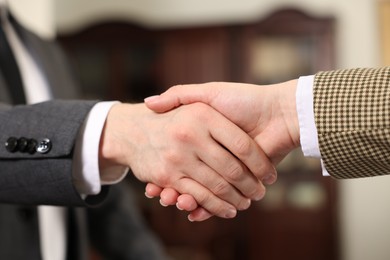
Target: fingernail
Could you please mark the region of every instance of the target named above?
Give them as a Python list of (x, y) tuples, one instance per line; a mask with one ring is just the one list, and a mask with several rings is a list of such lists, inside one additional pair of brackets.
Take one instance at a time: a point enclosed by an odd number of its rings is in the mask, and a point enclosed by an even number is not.
[(259, 201), (264, 198), (265, 194), (265, 189), (259, 193), (254, 199), (255, 201)]
[(152, 102), (158, 98), (160, 96), (158, 95), (153, 95), (155, 96), (150, 96), (144, 99), (144, 102)]
[(176, 207), (180, 210), (184, 210), (179, 206), (179, 203), (176, 203)]
[(261, 180), (263, 181), (261, 182), (265, 182), (264, 183), (269, 185), (273, 184), (276, 180), (276, 176), (274, 175), (269, 175)]
[(239, 210), (245, 210), (249, 208), (251, 204), (251, 200), (249, 199), (245, 200), (244, 201), (244, 202), (240, 204), (240, 206)]
[(268, 185), (269, 185), (273, 184), (276, 180), (277, 179), (276, 175), (271, 173), (271, 174), (268, 175), (262, 179), (262, 182)]
[(160, 202), (159, 200), (160, 204), (164, 207), (167, 207), (169, 205), (164, 204), (160, 198)]
[(234, 208), (230, 208), (232, 209), (229, 209), (225, 216), (227, 218), (234, 218), (237, 214), (237, 210)]
[(188, 217), (187, 217), (190, 222), (194, 222), (194, 221), (191, 216), (192, 215), (188, 215)]
[(155, 197), (151, 196), (145, 192), (145, 196), (150, 199), (154, 198)]

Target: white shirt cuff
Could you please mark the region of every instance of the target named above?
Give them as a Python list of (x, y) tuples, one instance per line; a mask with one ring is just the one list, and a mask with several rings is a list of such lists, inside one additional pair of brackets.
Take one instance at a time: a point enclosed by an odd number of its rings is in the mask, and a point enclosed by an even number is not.
[(113, 167), (104, 171), (110, 170), (110, 179), (105, 179), (101, 180), (101, 175), (99, 167), (99, 147), (101, 134), (109, 111), (114, 104), (119, 102), (99, 102), (90, 111), (79, 132), (76, 142), (73, 160), (73, 182), (78, 192), (83, 195), (94, 195), (99, 193), (101, 189), (101, 185), (117, 183), (125, 177), (129, 169), (126, 167)]
[[(315, 121), (313, 103), (313, 97), (314, 75), (309, 76), (304, 76), (299, 78), (298, 83), (296, 97), (296, 102), (298, 118), (300, 130), (300, 138), (301, 148), (303, 152), (304, 156), (308, 157), (321, 158), (321, 154), (319, 149), (318, 136), (317, 127), (316, 129)], [(322, 171), (324, 176), (329, 176), (329, 174), (325, 168), (321, 159)]]

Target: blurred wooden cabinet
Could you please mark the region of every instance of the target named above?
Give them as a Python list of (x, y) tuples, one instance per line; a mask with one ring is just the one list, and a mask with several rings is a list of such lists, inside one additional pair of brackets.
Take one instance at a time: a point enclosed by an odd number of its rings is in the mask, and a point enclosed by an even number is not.
[[(94, 26), (74, 35), (61, 36), (60, 41), (67, 52), (75, 69), (77, 77), (81, 80), (85, 96), (89, 98), (116, 99), (127, 101), (141, 101), (144, 97), (161, 92), (174, 84), (199, 83), (210, 81), (233, 81), (264, 84), (278, 82), (322, 70), (332, 69), (334, 62), (334, 19), (313, 17), (296, 10), (281, 10), (260, 21), (249, 24), (210, 26), (210, 27), (153, 30), (132, 25), (114, 22)], [(338, 259), (337, 208), (337, 188), (335, 182), (327, 177), (322, 177), (319, 163), (303, 159), (299, 152), (294, 152), (279, 166), (279, 181), (268, 189), (268, 194), (263, 201), (254, 203), (249, 210), (242, 212), (233, 220), (212, 219), (202, 223), (191, 223), (187, 221), (185, 213), (178, 211), (174, 208), (163, 208), (155, 201), (146, 201), (140, 195), (140, 204), (150, 225), (159, 236), (175, 259), (197, 260), (216, 259), (258, 259), (277, 260), (281, 259), (320, 260)], [(139, 194), (143, 194), (143, 184), (134, 188), (140, 189)]]
[(132, 25), (112, 22), (95, 26), (75, 35), (60, 37), (60, 41), (66, 49), (80, 79), (87, 97), (101, 97), (109, 99), (118, 99), (141, 100), (148, 95), (162, 92), (169, 87), (176, 84), (196, 83), (219, 80), (231, 80), (230, 69), (230, 54), (231, 50), (229, 36), (229, 28), (221, 27), (199, 28), (168, 30), (154, 30), (143, 29)]

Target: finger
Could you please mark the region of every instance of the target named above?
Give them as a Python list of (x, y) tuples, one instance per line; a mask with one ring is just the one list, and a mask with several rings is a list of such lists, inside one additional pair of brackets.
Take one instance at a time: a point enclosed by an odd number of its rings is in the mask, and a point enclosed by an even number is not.
[[(191, 211), (199, 207), (192, 195), (186, 194), (180, 195), (177, 191), (171, 188), (162, 188), (152, 183), (147, 183), (145, 195), (149, 198), (157, 197), (160, 196), (160, 203), (162, 206), (175, 205), (181, 210)], [(228, 202), (232, 201), (237, 209), (243, 210), (248, 208), (250, 204), (250, 200), (244, 197), (233, 187), (228, 183), (221, 178), (217, 178), (227, 187), (226, 190), (230, 189), (232, 192), (227, 192), (226, 196), (222, 198)], [(215, 185), (210, 184), (216, 181), (212, 178), (210, 178), (212, 175), (217, 176), (217, 174), (207, 167), (201, 162), (199, 162), (199, 166), (197, 168), (198, 177), (201, 177), (200, 173), (204, 172), (203, 176), (203, 182), (215, 187), (214, 190), (222, 186), (218, 180)], [(201, 180), (202, 178), (196, 178)]]
[[(229, 152), (218, 144), (217, 143), (206, 148), (210, 152), (206, 154), (202, 153), (199, 154), (200, 159), (209, 167), (219, 174), (223, 178), (218, 178), (213, 182), (218, 181), (217, 185), (212, 186), (211, 190), (218, 196), (223, 199), (227, 200), (237, 206), (238, 200), (236, 193), (232, 193), (230, 184), (236, 188), (239, 193), (237, 194), (243, 194), (244, 197), (256, 200), (260, 200), (264, 192), (264, 187), (260, 181), (236, 158)], [(204, 186), (207, 182), (200, 181)], [(243, 209), (250, 205), (245, 205)], [(210, 174), (208, 179), (212, 177)], [(206, 186), (210, 188), (210, 185)]]
[[(233, 205), (236, 209), (243, 210), (247, 209), (250, 205), (250, 199), (244, 196), (239, 191), (216, 172), (202, 161), (197, 161), (197, 165), (195, 163), (193, 169), (197, 169), (191, 174), (187, 175), (192, 178), (200, 184), (210, 190), (213, 194), (217, 196), (221, 199)], [(215, 154), (216, 156), (215, 160), (218, 160), (220, 155), (225, 156), (234, 157), (224, 149), (220, 148), (220, 144), (213, 147), (214, 148), (221, 151), (217, 154)], [(208, 157), (214, 156), (213, 150), (210, 155), (206, 155), (207, 160), (213, 161), (213, 159)], [(206, 150), (200, 149), (203, 151), (208, 151)], [(236, 160), (235, 157), (231, 159)]]
[[(210, 132), (212, 137), (217, 143), (210, 142), (203, 144), (209, 147), (201, 147), (198, 155), (200, 159), (222, 176), (227, 181), (237, 188), (244, 196), (255, 200), (259, 200), (264, 196), (265, 190), (264, 185), (260, 182), (265, 176), (274, 175), (274, 167), (264, 153), (253, 140), (244, 132), (234, 124), (227, 120), (219, 120), (218, 117), (212, 117), (215, 119), (210, 121)], [(203, 150), (210, 151), (206, 155)]]
[(158, 197), (162, 191), (162, 188), (152, 183), (147, 183), (146, 187), (145, 188), (145, 196), (149, 198)]
[(165, 92), (160, 95), (148, 97), (144, 99), (146, 106), (156, 112), (160, 112), (160, 113), (168, 111), (174, 108), (184, 104), (188, 104), (196, 102), (202, 102), (207, 104), (211, 101), (213, 96), (217, 94), (217, 88), (209, 88), (209, 89), (202, 87), (208, 84), (190, 84), (188, 85), (180, 85), (172, 87)]
[(189, 178), (181, 178), (174, 183), (174, 189), (178, 191), (179, 193), (184, 194), (191, 194), (199, 205), (204, 208), (209, 212), (214, 215), (218, 216), (222, 218), (232, 218), (236, 216), (237, 212), (236, 208), (232, 205), (221, 199), (215, 195), (208, 189), (202, 185), (195, 181)]
[(171, 188), (164, 188), (161, 193), (160, 196), (160, 204), (164, 206), (173, 205), (175, 205), (180, 194), (175, 190)]
[(260, 180), (267, 177), (276, 175), (276, 171), (274, 166), (264, 152), (254, 140), (250, 136), (237, 126), (233, 123), (229, 121), (225, 121), (223, 126), (220, 126), (218, 121), (214, 121), (215, 126), (214, 124), (211, 128), (211, 133), (214, 139), (224, 146), (228, 150), (237, 157), (240, 161), (244, 163), (253, 174)]
[(181, 194), (183, 195), (179, 195), (176, 205), (179, 210), (183, 210), (191, 212), (197, 208), (198, 208), (198, 205), (194, 197), (188, 194)]
[(189, 221), (193, 222), (197, 221), (198, 222), (206, 220), (212, 217), (213, 215), (203, 208), (201, 207), (199, 207), (196, 209), (188, 215), (188, 217)]

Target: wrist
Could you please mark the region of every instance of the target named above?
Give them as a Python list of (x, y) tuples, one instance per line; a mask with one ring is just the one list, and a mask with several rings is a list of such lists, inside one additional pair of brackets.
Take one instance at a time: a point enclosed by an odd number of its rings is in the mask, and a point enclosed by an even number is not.
[(282, 112), (285, 123), (286, 121), (286, 126), (295, 149), (300, 146), (300, 131), (297, 111), (296, 102), (296, 95), (298, 80), (292, 80), (279, 84), (280, 88), (279, 89), (279, 102)]
[(132, 118), (131, 114), (135, 107), (135, 105), (127, 104), (115, 104), (110, 110), (107, 117), (102, 133), (100, 141), (99, 150), (99, 165), (100, 169), (105, 169), (113, 167), (122, 166), (129, 166), (128, 161), (129, 145), (127, 148), (125, 153), (123, 145), (124, 147), (126, 140), (122, 137), (127, 135), (132, 136), (131, 130), (134, 128), (129, 124), (132, 122), (131, 118)]

